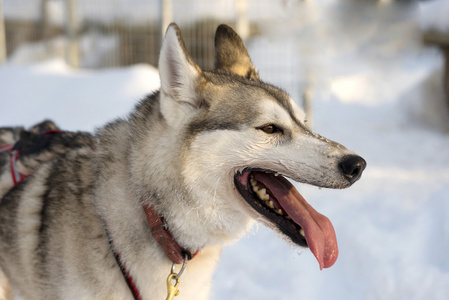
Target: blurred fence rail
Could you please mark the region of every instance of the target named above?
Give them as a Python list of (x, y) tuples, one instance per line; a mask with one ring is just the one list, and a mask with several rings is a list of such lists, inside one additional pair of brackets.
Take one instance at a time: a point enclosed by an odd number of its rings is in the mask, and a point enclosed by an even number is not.
[(5, 29), (5, 25), (4, 21), (3, 12), (2, 0), (0, 0), (0, 64), (4, 63), (6, 60), (6, 44)]
[(257, 25), (248, 21), (246, 13), (247, 9), (257, 10), (258, 5), (255, 1), (251, 1), (253, 7), (248, 7), (247, 0), (222, 1), (144, 0), (117, 1), (57, 0), (0, 0), (3, 1), (3, 11), (0, 6), (0, 18), (4, 16), (4, 29), (0, 28), (5, 35), (4, 41), (0, 40), (0, 60), (3, 48), (3, 56), (13, 61), (28, 62), (55, 57), (64, 57), (72, 67), (94, 68), (115, 67), (139, 63), (148, 63), (156, 66), (163, 33), (167, 24), (172, 21), (180, 23), (186, 45), (194, 59), (203, 67), (211, 67), (213, 59), (213, 34), (217, 25), (225, 22), (238, 29), (244, 38), (258, 33)]

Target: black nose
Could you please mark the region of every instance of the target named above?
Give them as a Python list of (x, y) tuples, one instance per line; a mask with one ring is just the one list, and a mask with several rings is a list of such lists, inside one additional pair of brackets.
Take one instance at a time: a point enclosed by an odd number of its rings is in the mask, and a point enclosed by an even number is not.
[(339, 167), (344, 176), (348, 179), (349, 182), (353, 183), (359, 179), (362, 173), (366, 166), (366, 162), (362, 157), (355, 155), (348, 155), (350, 156), (345, 156), (341, 162), (339, 163)]

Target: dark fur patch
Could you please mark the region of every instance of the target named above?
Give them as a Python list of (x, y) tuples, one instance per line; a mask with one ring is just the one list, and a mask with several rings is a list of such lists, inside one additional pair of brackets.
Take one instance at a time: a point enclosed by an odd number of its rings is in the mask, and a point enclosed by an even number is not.
[(50, 189), (47, 189), (45, 194), (42, 197), (42, 206), (40, 214), (40, 223), (39, 230), (37, 235), (38, 239), (38, 244), (36, 250), (36, 256), (38, 260), (36, 263), (35, 269), (38, 274), (40, 274), (41, 278), (47, 275), (46, 267), (48, 258), (48, 252), (49, 235), (48, 231), (52, 222), (52, 217), (49, 211), (51, 199), (50, 195), (51, 191)]
[(223, 24), (217, 28), (215, 36), (215, 69), (229, 73), (233, 73), (248, 79), (255, 80), (260, 80), (257, 72), (251, 61), (251, 60), (242, 40), (232, 28)]

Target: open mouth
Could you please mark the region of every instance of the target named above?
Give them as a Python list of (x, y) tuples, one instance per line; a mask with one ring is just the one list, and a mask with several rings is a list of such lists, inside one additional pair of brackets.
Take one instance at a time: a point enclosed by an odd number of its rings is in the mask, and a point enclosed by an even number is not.
[(275, 225), (282, 233), (286, 235), (295, 243), (304, 247), (309, 247), (320, 265), (320, 269), (331, 267), (335, 262), (338, 256), (338, 249), (336, 237), (334, 229), (328, 218), (314, 210), (291, 183), (281, 175), (272, 171), (251, 169), (247, 169), (242, 172), (238, 172), (234, 177), (234, 181), (238, 191), (251, 207)]

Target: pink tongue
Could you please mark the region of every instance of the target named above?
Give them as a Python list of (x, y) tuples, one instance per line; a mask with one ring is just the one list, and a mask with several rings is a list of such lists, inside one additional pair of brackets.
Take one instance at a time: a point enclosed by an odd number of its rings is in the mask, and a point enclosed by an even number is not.
[(320, 269), (331, 267), (337, 259), (338, 255), (338, 247), (335, 232), (331, 222), (327, 217), (319, 213), (310, 206), (302, 196), (288, 180), (281, 176), (276, 177), (271, 174), (255, 172), (253, 177), (262, 183), (268, 188), (287, 214), (291, 217), (293, 221), (302, 227), (304, 231), (308, 246), (320, 265)]

